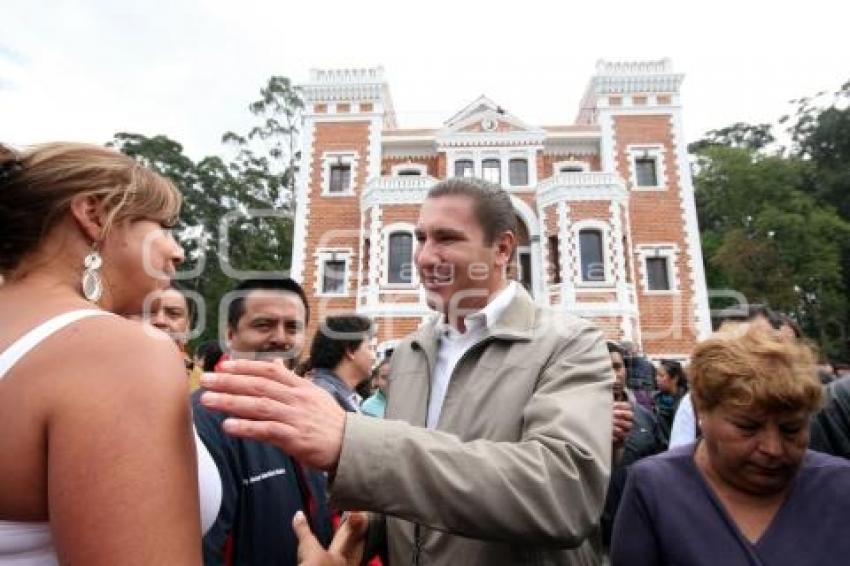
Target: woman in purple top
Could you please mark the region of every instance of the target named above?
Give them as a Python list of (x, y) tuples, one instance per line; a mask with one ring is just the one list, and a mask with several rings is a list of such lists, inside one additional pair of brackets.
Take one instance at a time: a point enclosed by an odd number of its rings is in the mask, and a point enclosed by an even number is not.
[(703, 440), (645, 460), (632, 467), (615, 524), (612, 545), (612, 566), (661, 565), (785, 566), (850, 564), (850, 537), (847, 533), (847, 520), (850, 515), (850, 462), (807, 450), (809, 416), (818, 408), (821, 392), (810, 351), (803, 346), (783, 342), (774, 333), (758, 328), (742, 326), (715, 336), (696, 347), (691, 365), (692, 395), (700, 420)]

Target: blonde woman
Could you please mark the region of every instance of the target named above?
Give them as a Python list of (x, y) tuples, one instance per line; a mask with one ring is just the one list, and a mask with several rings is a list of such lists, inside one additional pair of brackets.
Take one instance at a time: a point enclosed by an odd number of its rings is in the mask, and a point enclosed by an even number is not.
[[(0, 563), (31, 566), (61, 563), (88, 565), (199, 564), (201, 560), (198, 475), (183, 361), (175, 343), (135, 322), (111, 314), (140, 314), (146, 295), (164, 288), (184, 255), (167, 230), (177, 218), (181, 200), (175, 188), (166, 180), (119, 153), (100, 147), (75, 144), (48, 144), (19, 153), (0, 147), (0, 274), (6, 280), (0, 290), (0, 469)], [(214, 518), (216, 478), (203, 474), (213, 463), (201, 452), (201, 506)]]

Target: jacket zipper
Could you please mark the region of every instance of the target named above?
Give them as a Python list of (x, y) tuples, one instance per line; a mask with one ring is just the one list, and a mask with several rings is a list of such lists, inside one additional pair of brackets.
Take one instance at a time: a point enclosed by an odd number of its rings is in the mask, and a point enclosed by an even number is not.
[(414, 526), (414, 545), (412, 557), (412, 566), (420, 566), (420, 560), (422, 541), (421, 534), (420, 530), (421, 530), (420, 524), (416, 523)]
[[(414, 536), (412, 558), (412, 566), (420, 566), (421, 562), (421, 551), (423, 542), (421, 532), (421, 525), (414, 522)], [(457, 361), (452, 371), (449, 381), (454, 378), (455, 371), (462, 361), (474, 350), (476, 350), (494, 340), (493, 336), (485, 338), (479, 342), (475, 343), (466, 350)], [(424, 357), (429, 378), (429, 391), (428, 400), (430, 400), (430, 382), (431, 370), (428, 358), (420, 346), (417, 348)]]

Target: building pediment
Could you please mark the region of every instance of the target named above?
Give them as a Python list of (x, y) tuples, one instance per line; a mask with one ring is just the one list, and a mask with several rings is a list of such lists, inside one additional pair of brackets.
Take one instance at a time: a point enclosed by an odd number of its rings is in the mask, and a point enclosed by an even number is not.
[(438, 146), (482, 146), (505, 145), (540, 145), (547, 134), (542, 128), (530, 126), (487, 97), (481, 96), (461, 110), (444, 123), (444, 127), (438, 132), (436, 137)]

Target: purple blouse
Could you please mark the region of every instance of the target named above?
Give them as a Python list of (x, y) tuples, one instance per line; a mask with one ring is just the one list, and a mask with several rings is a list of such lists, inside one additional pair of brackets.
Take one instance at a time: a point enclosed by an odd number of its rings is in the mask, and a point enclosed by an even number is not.
[(671, 565), (682, 566), (834, 566), (850, 564), (850, 461), (807, 450), (788, 497), (760, 539), (754, 545), (740, 532), (698, 470), (693, 458), (695, 445), (689, 444), (643, 460), (631, 468), (614, 527), (611, 553), (613, 566)]

